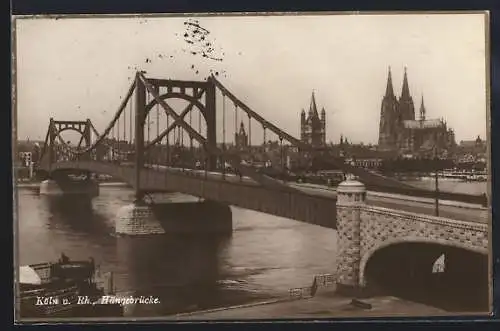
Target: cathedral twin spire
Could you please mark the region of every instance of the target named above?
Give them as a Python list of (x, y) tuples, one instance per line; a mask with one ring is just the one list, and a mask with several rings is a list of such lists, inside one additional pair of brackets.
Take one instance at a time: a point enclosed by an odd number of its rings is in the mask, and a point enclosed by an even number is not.
[(395, 96), (394, 93), (392, 79), (391, 68), (389, 65), (388, 73), (388, 77), (387, 81), (386, 92), (385, 96), (388, 97), (393, 97)]
[(407, 74), (407, 69), (405, 66), (404, 71), (404, 76), (402, 90), (401, 99), (411, 99), (411, 97), (409, 89)]
[[(403, 85), (402, 88), (401, 99), (407, 98), (411, 98), (408, 81), (407, 73), (407, 69), (405, 66), (404, 71)], [(387, 84), (386, 91), (386, 96), (395, 96), (393, 87), (392, 78), (391, 68), (389, 65), (388, 74)]]
[[(405, 66), (404, 71), (404, 75), (401, 93), (399, 100), (399, 104), (407, 104), (407, 109), (408, 114), (403, 115), (409, 119), (415, 119), (413, 107), (413, 101), (410, 93), (407, 73), (407, 69)], [(386, 91), (385, 98), (395, 98), (393, 86), (392, 79), (391, 67), (389, 66), (388, 70), (388, 74)], [(420, 110), (420, 115), (422, 119), (425, 119), (425, 107), (423, 103), (423, 94), (422, 98)]]

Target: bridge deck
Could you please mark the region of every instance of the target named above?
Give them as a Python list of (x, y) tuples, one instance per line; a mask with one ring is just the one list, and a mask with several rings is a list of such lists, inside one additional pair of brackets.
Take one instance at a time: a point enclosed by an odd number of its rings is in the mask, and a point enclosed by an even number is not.
[[(252, 180), (239, 180), (239, 177), (227, 177), (225, 181), (220, 174), (210, 174), (203, 172), (195, 172), (185, 171), (158, 166), (141, 169), (140, 190), (147, 192), (157, 192), (161, 191), (178, 192), (198, 197), (265, 213), (332, 228), (336, 227), (336, 201), (335, 197), (319, 194), (315, 195), (291, 188), (280, 186), (266, 187)], [(80, 169), (97, 173), (108, 174), (126, 181), (133, 186), (135, 182), (136, 172), (132, 165), (128, 166), (90, 161), (73, 162), (69, 161), (54, 164), (52, 170), (75, 169)]]
[[(370, 205), (417, 213), (428, 215), (435, 215), (435, 207), (432, 199), (418, 199), (411, 197), (403, 198), (389, 197), (392, 195), (381, 196), (380, 194), (368, 192), (367, 197), (367, 203)], [(448, 205), (443, 202), (439, 207), (440, 216), (467, 222), (471, 222), (488, 223), (488, 209), (480, 206), (470, 205), (463, 203), (457, 203), (457, 205)], [(289, 182), (289, 186), (293, 187), (313, 196), (321, 196), (336, 199), (336, 193), (335, 189), (324, 186), (316, 185), (303, 185)], [(210, 172), (206, 175), (212, 179), (236, 182), (255, 183), (251, 178), (244, 178), (240, 179), (238, 175), (226, 174), (224, 180), (221, 173), (214, 172)], [(186, 170), (171, 168), (172, 170), (187, 173), (192, 173), (201, 175), (205, 172), (201, 170)]]
[[(315, 224), (324, 225), (333, 221), (328, 219), (328, 211), (333, 212), (336, 198), (336, 189), (318, 185), (314, 186), (293, 183), (289, 183), (288, 186), (296, 189), (297, 193), (266, 189), (252, 179), (231, 174), (223, 174), (216, 172), (206, 172), (202, 170), (189, 170), (156, 165), (149, 165), (141, 174), (143, 185), (141, 189), (151, 192), (156, 192), (177, 190), (180, 192), (263, 212), (268, 212), (276, 215), (300, 220)], [(414, 199), (410, 196), (406, 199), (396, 198), (368, 192), (366, 202), (370, 205), (429, 215), (434, 215), (435, 209), (432, 199)], [(111, 174), (127, 180), (130, 185), (134, 183), (135, 172), (132, 166), (88, 161), (81, 162), (62, 162), (55, 164), (55, 168), (64, 169), (72, 168), (77, 169), (87, 169), (93, 171)], [(441, 204), (439, 208), (440, 216), (461, 221), (480, 223), (488, 223), (489, 209), (478, 207), (463, 208), (458, 206)], [(304, 207), (306, 200), (311, 204), (311, 208), (304, 208), (307, 212), (299, 213), (297, 203)], [(271, 208), (265, 203), (266, 199), (278, 206)], [(313, 216), (316, 214), (324, 214), (319, 216)]]
[[(384, 195), (374, 192), (368, 192), (366, 202), (370, 205), (428, 215), (435, 215), (435, 206), (433, 199), (419, 199), (408, 196), (390, 195)], [(488, 223), (489, 217), (489, 210), (478, 205), (459, 203), (450, 205), (448, 201), (442, 201), (439, 205), (439, 215), (443, 217), (469, 222)], [(336, 196), (336, 192), (334, 188), (330, 188), (325, 186), (313, 185), (289, 184), (292, 186), (300, 189), (306, 192), (317, 192), (322, 191), (324, 195)]]

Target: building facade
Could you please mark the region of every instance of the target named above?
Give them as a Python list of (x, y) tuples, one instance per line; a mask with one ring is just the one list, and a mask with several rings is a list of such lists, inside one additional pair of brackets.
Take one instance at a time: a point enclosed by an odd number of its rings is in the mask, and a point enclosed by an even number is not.
[(415, 115), (415, 108), (413, 99), (410, 93), (407, 73), (405, 68), (402, 90), (399, 99), (395, 95), (392, 82), (391, 70), (389, 69), (385, 96), (383, 97), (380, 115), (378, 149), (384, 151), (397, 151), (401, 154), (425, 155), (432, 153), (448, 153), (455, 145), (455, 140), (454, 131), (447, 127), (446, 122), (442, 119), (427, 119), (425, 106), (423, 96), (422, 97), (419, 112), (419, 119)]
[(306, 110), (302, 109), (300, 117), (301, 117), (301, 141), (305, 143), (309, 144), (315, 147), (326, 146), (326, 113), (323, 107), (320, 115), (318, 112), (314, 92), (313, 92), (311, 97), (311, 101), (309, 109), (306, 117)]

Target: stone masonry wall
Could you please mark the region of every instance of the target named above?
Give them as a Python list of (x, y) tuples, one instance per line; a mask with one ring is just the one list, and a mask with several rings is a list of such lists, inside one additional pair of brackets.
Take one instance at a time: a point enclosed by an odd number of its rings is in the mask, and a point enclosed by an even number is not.
[(140, 206), (131, 204), (121, 208), (118, 212), (115, 224), (115, 230), (116, 234), (131, 235), (163, 234), (165, 231), (149, 206)]
[(375, 251), (389, 245), (404, 242), (425, 242), (457, 247), (485, 254), (488, 254), (488, 225), (483, 223), (475, 223), (465, 222), (444, 218), (400, 211), (385, 208), (368, 206), (364, 206), (360, 208), (361, 226), (360, 250), (361, 258), (359, 269), (360, 273), (360, 282), (364, 284), (364, 269), (369, 259)]

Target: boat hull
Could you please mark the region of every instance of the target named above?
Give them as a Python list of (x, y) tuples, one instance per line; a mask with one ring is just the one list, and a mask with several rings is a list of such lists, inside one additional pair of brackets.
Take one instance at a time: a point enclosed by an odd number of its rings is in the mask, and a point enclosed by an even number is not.
[[(39, 276), (38, 282), (33, 282), (33, 276), (31, 284), (20, 280), (19, 313), (21, 318), (49, 319), (54, 318), (111, 317), (123, 317), (123, 306), (116, 304), (94, 304), (105, 295), (110, 294), (96, 282), (98, 277), (93, 262), (85, 261), (74, 261), (70, 262), (44, 263), (27, 266)], [(26, 271), (27, 267), (22, 267), (22, 271)]]

